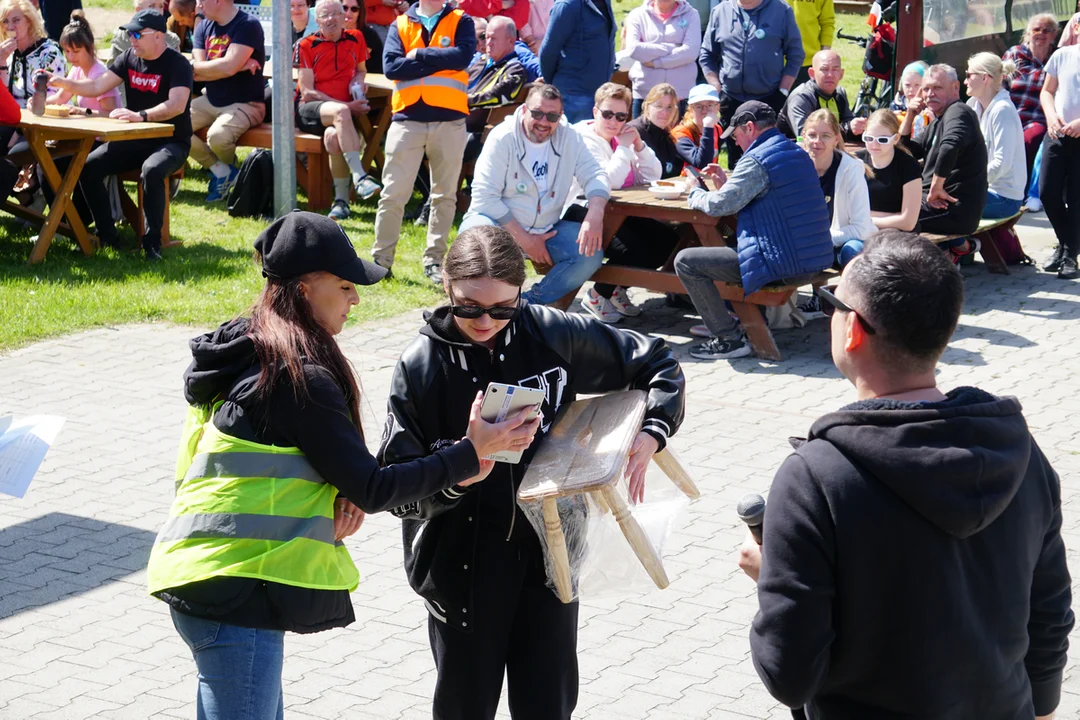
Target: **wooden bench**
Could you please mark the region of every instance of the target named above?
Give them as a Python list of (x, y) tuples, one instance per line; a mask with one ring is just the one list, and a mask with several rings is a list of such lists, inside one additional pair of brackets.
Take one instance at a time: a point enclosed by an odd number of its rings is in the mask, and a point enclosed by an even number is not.
[[(134, 182), (137, 187), (137, 201), (133, 201), (121, 185), (120, 198), (121, 207), (125, 218), (136, 234), (136, 239), (140, 241), (145, 233), (144, 191), (140, 169), (122, 173), (117, 176), (121, 182)], [(165, 180), (165, 208), (161, 232), (161, 244), (163, 249), (181, 244), (180, 241), (170, 241), (170, 217), (171, 199), (170, 180), (175, 179), (182, 179), (184, 174), (184, 167), (182, 167)]]
[(1010, 270), (994, 240), (992, 231), (997, 229), (1012, 230), (1025, 211), (1024, 209), (1009, 218), (995, 219), (982, 219), (975, 232), (970, 235), (939, 235), (927, 233), (920, 233), (923, 237), (939, 245), (949, 242), (969, 237), (977, 238), (981, 244), (981, 253), (991, 273), (1010, 274)]

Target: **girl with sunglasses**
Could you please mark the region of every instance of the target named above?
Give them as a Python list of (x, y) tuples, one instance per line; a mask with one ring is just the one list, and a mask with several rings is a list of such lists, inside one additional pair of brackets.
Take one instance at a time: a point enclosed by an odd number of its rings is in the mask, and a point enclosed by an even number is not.
[(900, 122), (893, 111), (881, 109), (870, 115), (863, 136), (865, 148), (856, 152), (856, 157), (863, 161), (871, 171), (867, 178), (872, 223), (879, 229), (896, 229), (914, 233), (917, 226), (921, 203), (921, 169), (919, 164), (904, 145), (899, 143)]
[[(646, 418), (632, 448), (627, 470), (632, 502), (642, 500), (646, 464), (678, 428), (683, 416), (684, 377), (669, 347), (662, 340), (611, 328), (589, 318), (519, 301), (526, 278), (524, 256), (509, 232), (494, 226), (478, 226), (461, 233), (450, 248), (443, 266), (443, 284), (450, 303), (429, 314), (418, 338), (405, 350), (394, 372), (380, 458), (385, 464), (414, 461), (462, 436), (464, 413), (492, 381), (544, 389), (541, 435), (546, 432), (561, 408), (582, 393), (605, 393), (630, 387), (648, 392)], [(539, 442), (533, 442), (518, 465), (499, 463), (480, 487), (453, 487), (393, 511), (403, 519), (405, 565), (411, 585), (423, 599), (428, 612), (428, 632), (438, 673), (434, 698), (434, 718), (494, 719), (506, 675), (511, 715), (517, 719), (569, 720), (577, 700), (577, 602), (563, 604), (548, 585), (539, 537), (516, 504), (516, 491)]]
[[(595, 119), (578, 122), (574, 127), (583, 139), (588, 150), (605, 170), (612, 190), (651, 183), (663, 175), (660, 161), (634, 128), (628, 126), (631, 104), (631, 93), (624, 85), (606, 82), (595, 92), (593, 114)], [(605, 251), (605, 256), (612, 264), (655, 269), (666, 261), (678, 240), (678, 236), (672, 225), (645, 218), (627, 218)], [(583, 308), (603, 322), (613, 324), (625, 317), (639, 316), (642, 310), (632, 302), (626, 288), (597, 282), (582, 301)], [(583, 191), (576, 179), (569, 195), (571, 202), (565, 213), (584, 217)]]

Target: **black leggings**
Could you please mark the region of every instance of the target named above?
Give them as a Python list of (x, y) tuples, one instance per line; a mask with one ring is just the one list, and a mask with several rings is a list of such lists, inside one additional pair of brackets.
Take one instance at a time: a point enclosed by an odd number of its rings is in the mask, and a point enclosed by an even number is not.
[(1044, 138), (1042, 160), (1040, 172), (1040, 196), (1046, 215), (1054, 230), (1059, 244), (1063, 246), (1069, 257), (1076, 259), (1080, 250), (1080, 138), (1065, 137), (1053, 138), (1049, 134)]
[[(678, 242), (679, 238), (677, 231), (670, 224), (646, 218), (627, 218), (605, 251), (605, 256), (610, 264), (641, 268), (656, 269), (665, 263)], [(615, 289), (615, 285), (596, 283), (593, 289), (602, 297), (610, 299)]]
[(158, 140), (134, 140), (105, 143), (89, 154), (80, 178), (80, 185), (95, 222), (98, 237), (103, 244), (115, 244), (117, 239), (108, 192), (105, 183), (106, 177), (137, 169), (141, 169), (144, 192), (144, 210), (146, 218), (146, 232), (142, 239), (144, 249), (159, 250), (161, 245), (161, 230), (164, 219), (166, 192), (165, 180), (184, 164), (190, 148), (189, 143), (165, 142)]

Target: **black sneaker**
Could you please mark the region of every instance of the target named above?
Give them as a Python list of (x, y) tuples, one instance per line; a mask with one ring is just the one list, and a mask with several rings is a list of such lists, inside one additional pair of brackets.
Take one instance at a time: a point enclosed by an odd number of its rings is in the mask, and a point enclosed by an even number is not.
[(809, 300), (797, 306), (798, 310), (803, 314), (804, 318), (808, 321), (826, 317), (821, 307), (819, 298), (815, 292)]
[(1050, 257), (1042, 267), (1043, 271), (1050, 273), (1058, 272), (1061, 267), (1062, 260), (1064, 256), (1064, 248), (1062, 244), (1058, 244)]
[(691, 348), (689, 352), (692, 358), (707, 360), (740, 358), (752, 355), (752, 348), (742, 339), (725, 339), (714, 337), (704, 343)]
[(426, 226), (429, 224), (430, 216), (430, 201), (427, 201), (422, 207), (418, 216), (414, 222), (415, 225), (420, 226)]
[(1066, 255), (1062, 258), (1058, 274), (1058, 278), (1063, 279), (1072, 279), (1078, 277), (1080, 275), (1080, 271), (1078, 271), (1077, 258)]
[(145, 248), (145, 258), (147, 262), (157, 262), (163, 260), (163, 257), (159, 249), (155, 248)]

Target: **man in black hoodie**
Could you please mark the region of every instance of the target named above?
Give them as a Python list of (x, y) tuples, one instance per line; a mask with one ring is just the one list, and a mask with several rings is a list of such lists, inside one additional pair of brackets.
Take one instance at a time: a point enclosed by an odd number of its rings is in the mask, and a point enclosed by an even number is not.
[(775, 475), (768, 500), (760, 552), (752, 540), (744, 544), (739, 565), (758, 582), (759, 609), (750, 633), (753, 663), (770, 693), (789, 707), (804, 707), (811, 719), (1013, 720), (1050, 717), (1058, 704), (1073, 618), (1069, 575), (1061, 534), (1060, 481), (1028, 431), (1019, 402), (965, 386), (944, 394), (935, 387), (935, 366), (957, 324), (963, 300), (963, 280), (948, 258), (926, 240), (889, 230), (869, 240), (863, 253), (846, 267), (838, 286), (821, 294), (831, 325), (833, 362), (857, 389), (858, 402), (820, 418)]

